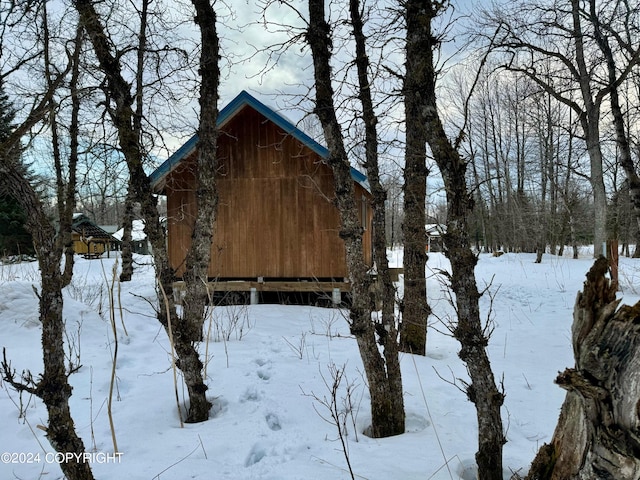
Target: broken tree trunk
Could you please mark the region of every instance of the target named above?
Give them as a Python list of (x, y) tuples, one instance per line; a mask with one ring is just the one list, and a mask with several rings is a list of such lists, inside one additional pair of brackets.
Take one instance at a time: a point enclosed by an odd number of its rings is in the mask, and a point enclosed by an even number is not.
[(640, 302), (633, 307), (625, 305), (618, 309), (619, 300), (615, 299), (616, 289), (608, 277), (609, 265), (607, 260), (601, 256), (595, 263), (587, 275), (583, 292), (579, 292), (575, 305), (572, 332), (575, 366), (560, 373), (555, 383), (568, 390), (551, 443), (542, 447), (532, 465), (527, 480), (611, 479), (622, 480), (640, 479), (640, 418), (639, 414), (640, 396)]

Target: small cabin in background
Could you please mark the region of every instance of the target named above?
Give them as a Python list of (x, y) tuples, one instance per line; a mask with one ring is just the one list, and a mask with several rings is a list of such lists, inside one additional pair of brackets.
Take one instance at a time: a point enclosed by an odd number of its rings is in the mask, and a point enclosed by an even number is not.
[[(340, 218), (335, 202), (333, 170), (325, 163), (329, 151), (312, 139), (286, 119), (244, 91), (220, 111), (218, 118), (219, 205), (215, 223), (209, 275), (221, 289), (223, 281), (246, 281), (259, 290), (274, 289), (301, 289), (304, 281), (327, 291), (336, 282), (344, 289), (348, 274), (344, 242), (339, 236)], [(152, 184), (156, 192), (167, 196), (167, 214), (168, 248), (170, 261), (178, 276), (182, 275), (197, 208), (195, 191), (197, 134), (189, 140), (151, 175)], [(371, 197), (366, 176), (352, 168), (352, 175), (360, 219), (364, 230), (363, 243), (366, 264), (372, 265), (371, 227), (372, 223)]]
[[(132, 230), (131, 235), (132, 249), (133, 253), (148, 255), (152, 253), (152, 248), (150, 243), (144, 230), (145, 225), (144, 220), (132, 220)], [(113, 235), (115, 239), (121, 242), (124, 235), (124, 228), (119, 228)]]
[(74, 213), (72, 224), (72, 234), (74, 253), (83, 255), (87, 258), (98, 258), (106, 251), (108, 256), (113, 245), (117, 243), (113, 236), (97, 225), (85, 215), (81, 213)]
[(447, 228), (445, 224), (436, 223), (434, 224), (429, 224), (425, 225), (425, 229), (427, 238), (426, 252), (442, 252), (444, 247), (443, 236), (447, 232)]

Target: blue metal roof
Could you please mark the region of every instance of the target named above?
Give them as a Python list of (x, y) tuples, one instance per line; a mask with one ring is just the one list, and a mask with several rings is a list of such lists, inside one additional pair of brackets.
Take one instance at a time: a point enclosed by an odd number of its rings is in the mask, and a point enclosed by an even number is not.
[[(327, 159), (329, 155), (328, 149), (314, 140), (284, 117), (265, 105), (244, 90), (219, 112), (217, 122), (218, 127), (222, 127), (245, 106), (249, 106), (261, 114), (280, 128), (319, 155), (322, 159)], [(155, 188), (178, 164), (195, 150), (199, 136), (195, 134), (150, 175), (151, 184)], [(363, 173), (351, 166), (351, 177), (368, 191), (370, 190), (367, 178)]]

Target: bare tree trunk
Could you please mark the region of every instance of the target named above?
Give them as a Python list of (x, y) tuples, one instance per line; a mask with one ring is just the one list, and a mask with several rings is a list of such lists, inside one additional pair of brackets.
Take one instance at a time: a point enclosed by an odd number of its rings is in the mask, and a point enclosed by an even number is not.
[(551, 100), (550, 96), (547, 96), (547, 109), (542, 106), (538, 106), (538, 112), (546, 119), (539, 118), (538, 130), (538, 135), (540, 144), (539, 148), (541, 188), (538, 212), (539, 221), (537, 226), (536, 255), (535, 263), (540, 264), (546, 249), (548, 234), (548, 222), (549, 218), (547, 214), (547, 193), (549, 182), (553, 180), (548, 175), (549, 163), (553, 162), (553, 140), (551, 110), (550, 104)]
[[(137, 71), (140, 72), (136, 76), (136, 94), (135, 98), (136, 110), (133, 119), (133, 129), (137, 134), (140, 142), (142, 139), (142, 124), (144, 101), (143, 97), (144, 87), (143, 75), (144, 63), (146, 53), (145, 49), (147, 41), (147, 19), (149, 0), (142, 0), (141, 17), (139, 32), (139, 45), (137, 57)], [(134, 215), (133, 211), (135, 202), (135, 193), (132, 188), (131, 182), (129, 182), (125, 202), (125, 208), (123, 218), (123, 233), (121, 243), (121, 258), (122, 264), (120, 278), (120, 282), (126, 282), (131, 281), (134, 269), (133, 264), (133, 251), (132, 234)]]
[[(78, 462), (78, 455), (81, 459), (85, 449), (82, 439), (77, 436), (69, 405), (72, 389), (68, 382), (64, 350), (63, 288), (71, 279), (72, 271), (62, 273), (60, 269), (62, 256), (66, 242), (59, 240), (58, 232), (50, 221), (36, 192), (18, 166), (19, 160), (11, 152), (19, 148), (20, 138), (53, 108), (52, 98), (65, 75), (66, 74), (47, 75), (47, 93), (21, 126), (0, 145), (0, 183), (3, 190), (11, 191), (27, 215), (26, 226), (32, 236), (40, 270), (41, 284), (39, 295), (39, 309), (42, 325), (43, 373), (37, 381), (31, 379), (26, 383), (15, 378), (15, 370), (11, 369), (4, 351), (0, 371), (4, 380), (18, 390), (27, 391), (41, 398), (47, 409), (48, 419), (46, 434), (51, 444), (58, 452), (78, 454), (73, 458), (66, 459), (59, 466), (68, 480), (92, 480), (93, 476), (88, 462)], [(75, 203), (75, 189), (69, 191), (59, 182), (58, 198)], [(46, 7), (43, 14), (44, 49), (47, 53), (45, 63), (49, 61), (47, 14)], [(80, 50), (81, 36), (77, 34), (73, 61), (75, 74)], [(60, 237), (67, 239), (71, 232), (60, 232)], [(60, 205), (60, 212), (69, 211), (64, 205)], [(70, 226), (70, 221), (65, 221), (64, 225)], [(69, 171), (71, 178), (76, 174)], [(73, 158), (68, 163), (73, 166)]]
[[(157, 278), (165, 294), (169, 305), (168, 312), (161, 307), (158, 311), (158, 319), (168, 332), (169, 324), (167, 315), (176, 320), (171, 322), (174, 329), (173, 335), (178, 356), (178, 366), (182, 371), (190, 398), (190, 408), (186, 421), (203, 420), (200, 412), (202, 406), (208, 405), (206, 394), (207, 389), (202, 376), (202, 365), (193, 340), (193, 328), (177, 317), (173, 294), (174, 272), (169, 263), (164, 233), (160, 223), (156, 200), (152, 191), (150, 181), (143, 168), (143, 154), (139, 131), (133, 128), (135, 115), (131, 105), (133, 101), (130, 85), (122, 75), (122, 69), (118, 59), (112, 52), (108, 37), (91, 0), (76, 0), (75, 6), (80, 16), (80, 21), (91, 41), (101, 69), (106, 77), (105, 87), (114, 106), (108, 110), (118, 133), (119, 143), (129, 169), (130, 177), (130, 187), (140, 205), (145, 224), (145, 232), (152, 246)], [(143, 71), (136, 74), (142, 75)]]
[(392, 283), (386, 249), (385, 234), (386, 230), (385, 213), (386, 192), (380, 181), (378, 154), (377, 119), (374, 110), (368, 74), (369, 70), (369, 61), (366, 51), (366, 39), (364, 33), (359, 0), (350, 0), (350, 12), (356, 46), (356, 65), (358, 70), (359, 94), (363, 109), (363, 116), (365, 127), (366, 168), (373, 195), (373, 245), (378, 277), (382, 287), (381, 301), (382, 307), (382, 321), (376, 327), (379, 342), (383, 347), (384, 363), (378, 367), (386, 371), (386, 378), (380, 373), (384, 390), (381, 395), (388, 394), (388, 400), (394, 409), (391, 426), (383, 436), (404, 431), (404, 416), (403, 390), (399, 354), (398, 335), (395, 316), (395, 289)]
[(416, 34), (421, 20), (418, 14), (419, 4), (425, 2), (407, 2), (405, 21), (407, 25), (406, 44), (406, 67), (403, 89), (406, 123), (406, 135), (404, 181), (404, 220), (402, 226), (404, 241), (404, 292), (401, 331), (401, 347), (403, 351), (426, 355), (427, 319), (430, 312), (426, 295), (426, 278), (425, 267), (427, 259), (426, 251), (427, 241), (425, 228), (426, 220), (425, 211), (427, 171), (426, 162), (426, 127), (422, 113), (426, 106), (426, 99), (423, 90), (427, 72), (422, 67), (420, 50), (423, 46)]
[[(209, 0), (191, 0), (196, 10), (195, 23), (199, 26), (201, 34), (201, 48), (200, 71), (201, 78), (200, 95), (200, 122), (198, 131), (196, 188), (197, 212), (191, 238), (191, 244), (186, 257), (186, 266), (183, 278), (185, 283), (185, 295), (183, 301), (183, 323), (190, 340), (194, 342), (202, 340), (205, 312), (208, 296), (208, 273), (214, 224), (218, 201), (216, 180), (218, 164), (217, 159), (217, 129), (219, 69), (218, 65), (219, 49), (216, 27), (216, 14)], [(212, 404), (203, 396), (190, 391), (191, 404), (187, 421), (194, 422), (205, 421)], [(196, 354), (191, 359), (193, 370), (197, 369), (201, 371), (203, 366), (199, 358)], [(196, 400), (201, 403), (194, 404)]]
[[(63, 304), (61, 276), (59, 272), (60, 263), (49, 250), (50, 245), (40, 244), (38, 256), (41, 271), (42, 285), (40, 293), (40, 316), (42, 323), (42, 344), (44, 355), (44, 370), (41, 381), (37, 385), (35, 392), (43, 401), (47, 408), (49, 418), (46, 434), (52, 446), (59, 452), (82, 454), (86, 450), (82, 441), (77, 435), (69, 406), (72, 389), (68, 382), (68, 376), (65, 366), (64, 343), (64, 319), (62, 309)], [(69, 480), (87, 480), (93, 478), (89, 463), (72, 459), (60, 464), (63, 472)]]
[(371, 310), (368, 298), (369, 286), (371, 281), (364, 259), (362, 241), (362, 228), (358, 219), (353, 181), (340, 125), (337, 119), (333, 99), (332, 76), (330, 66), (330, 28), (325, 19), (324, 0), (309, 0), (309, 26), (305, 36), (312, 51), (316, 84), (316, 113), (320, 119), (329, 151), (328, 162), (334, 174), (336, 200), (341, 218), (340, 237), (344, 240), (352, 294), (352, 303), (350, 311), (350, 331), (355, 335), (369, 385), (372, 417), (371, 433), (372, 437), (384, 437), (403, 433), (405, 429), (405, 417), (400, 369), (396, 351), (395, 359), (389, 362), (391, 352), (385, 352), (385, 357), (381, 356), (376, 339), (376, 333), (381, 336), (380, 343), (387, 346), (395, 341), (394, 331), (383, 328), (376, 329), (371, 317)]
[[(608, 75), (610, 104), (616, 136), (616, 142), (620, 158), (619, 162), (626, 174), (629, 186), (629, 194), (631, 201), (633, 214), (638, 228), (634, 230), (636, 245), (640, 245), (640, 179), (633, 161), (628, 137), (625, 130), (625, 123), (618, 92), (618, 72), (614, 54), (608, 40), (603, 31), (606, 26), (601, 25), (595, 0), (589, 0), (589, 18), (594, 27), (595, 38), (606, 61)], [(640, 61), (640, 50), (633, 51), (629, 44), (631, 58), (629, 65), (637, 65)], [(640, 258), (640, 248), (636, 247), (633, 258)]]
[[(385, 235), (386, 231), (385, 208), (387, 193), (380, 181), (379, 164), (378, 158), (377, 117), (374, 110), (369, 79), (369, 60), (366, 50), (366, 38), (364, 34), (359, 0), (350, 0), (350, 13), (356, 47), (356, 64), (358, 72), (359, 94), (363, 109), (363, 118), (365, 126), (365, 149), (366, 159), (365, 166), (373, 197), (373, 225), (372, 230), (374, 256), (377, 269), (378, 281), (382, 288), (380, 302), (382, 306), (382, 325), (387, 333), (383, 337), (386, 341), (384, 350), (387, 362), (398, 362), (398, 348), (395, 315), (395, 291), (391, 278), (386, 249)], [(402, 390), (401, 377), (395, 379), (399, 384), (398, 389)], [(399, 372), (399, 366), (392, 369)]]
[[(417, 22), (407, 25), (408, 34), (413, 34), (421, 47), (414, 52), (420, 65), (425, 71), (426, 82), (422, 87), (426, 100), (426, 107), (423, 111), (428, 143), (442, 175), (448, 201), (447, 222), (447, 231), (444, 237), (447, 256), (451, 263), (452, 272), (450, 279), (455, 298), (457, 321), (452, 334), (461, 343), (460, 357), (466, 364), (471, 380), (467, 393), (469, 400), (475, 404), (478, 424), (478, 450), (476, 457), (479, 480), (502, 480), (502, 448), (506, 440), (504, 435), (500, 411), (505, 397), (497, 388), (486, 350), (488, 338), (480, 318), (479, 296), (474, 273), (477, 258), (472, 251), (469, 234), (469, 219), (473, 211), (473, 201), (466, 184), (467, 163), (460, 155), (457, 149), (462, 138), (458, 137), (454, 146), (446, 135), (438, 113), (436, 98), (436, 74), (433, 55), (438, 40), (431, 30), (432, 21), (446, 8), (442, 3), (425, 0), (410, 0), (406, 3), (407, 15), (417, 15)], [(415, 31), (409, 31), (410, 26), (415, 27)]]
[(573, 27), (572, 33), (574, 42), (577, 73), (577, 78), (582, 95), (582, 99), (584, 103), (584, 112), (580, 115), (580, 119), (585, 137), (587, 149), (590, 161), (590, 180), (593, 192), (595, 213), (594, 226), (594, 256), (597, 257), (601, 253), (602, 245), (606, 242), (607, 236), (606, 226), (607, 222), (606, 193), (604, 182), (602, 153), (600, 139), (600, 131), (599, 127), (601, 102), (603, 93), (599, 92), (595, 99), (592, 94), (591, 83), (591, 75), (585, 60), (585, 36), (582, 28), (580, 6), (580, 0), (571, 0)]
[(595, 262), (587, 276), (583, 291), (578, 293), (575, 306), (572, 333), (575, 367), (566, 370), (557, 377), (556, 383), (567, 392), (552, 441), (540, 449), (527, 476), (528, 480), (580, 480), (603, 479), (630, 480), (640, 478), (640, 442), (637, 435), (637, 406), (640, 402), (640, 326), (637, 321), (640, 310), (640, 302), (633, 307), (623, 306), (618, 309), (619, 302), (616, 298), (616, 288), (606, 276), (609, 269), (608, 261), (602, 257)]
[[(56, 231), (49, 221), (39, 200), (27, 180), (6, 165), (0, 165), (0, 182), (9, 187), (16, 196), (27, 215), (27, 227), (32, 235), (41, 274), (41, 288), (39, 294), (40, 319), (42, 323), (42, 343), (44, 371), (39, 381), (31, 385), (22, 384), (16, 380), (5, 356), (2, 363), (2, 378), (17, 389), (29, 391), (42, 399), (47, 409), (48, 417), (47, 436), (51, 444), (58, 452), (81, 454), (86, 451), (82, 440), (77, 436), (69, 406), (72, 389), (68, 382), (64, 352), (64, 326), (62, 289), (64, 285), (63, 277), (60, 271), (61, 249), (56, 246)], [(93, 479), (89, 463), (70, 459), (59, 465), (68, 480), (86, 480)]]
[[(72, 233), (73, 214), (75, 210), (77, 177), (79, 121), (80, 102), (79, 91), (80, 63), (80, 50), (82, 42), (82, 29), (78, 27), (76, 33), (74, 54), (69, 89), (70, 87), (72, 109), (69, 130), (68, 180), (66, 184), (62, 180), (62, 164), (59, 152), (57, 134), (51, 136), (54, 144), (54, 152), (58, 151), (54, 156), (57, 184), (59, 225), (58, 246), (63, 252), (65, 258), (62, 279), (62, 287), (68, 286), (72, 279), (75, 256)], [(52, 133), (57, 130), (53, 128), (55, 124), (55, 113), (51, 111)], [(49, 71), (47, 75), (49, 87), (52, 87), (52, 79)]]
[(121, 241), (121, 259), (122, 263), (120, 277), (120, 282), (126, 282), (131, 281), (134, 269), (133, 264), (133, 247), (132, 238), (134, 201), (132, 188), (129, 187), (125, 203), (123, 219), (123, 233)]

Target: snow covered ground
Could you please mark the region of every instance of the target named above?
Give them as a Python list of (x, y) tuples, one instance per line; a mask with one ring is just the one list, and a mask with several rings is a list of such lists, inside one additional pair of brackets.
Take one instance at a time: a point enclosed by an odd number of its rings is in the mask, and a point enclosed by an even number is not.
[[(476, 444), (475, 408), (455, 385), (467, 378), (464, 366), (457, 356), (458, 343), (447, 335), (446, 324), (452, 312), (436, 272), (449, 264), (442, 254), (430, 254), (427, 271), (430, 303), (434, 313), (428, 335), (428, 356), (402, 355), (408, 433), (393, 438), (371, 439), (362, 434), (370, 419), (360, 357), (341, 310), (303, 306), (258, 305), (217, 308), (211, 323), (210, 341), (200, 349), (207, 358), (207, 374), (213, 408), (209, 422), (180, 426), (174, 392), (168, 340), (156, 319), (150, 303), (155, 295), (149, 257), (137, 256), (139, 264), (132, 282), (122, 285), (123, 321), (117, 312), (118, 345), (117, 382), (112, 411), (120, 457), (116, 460), (106, 411), (114, 341), (108, 316), (106, 277), (110, 277), (114, 259), (77, 260), (73, 284), (66, 289), (65, 306), (69, 360), (83, 366), (69, 379), (74, 387), (71, 406), (76, 428), (90, 453), (94, 473), (97, 479), (351, 479), (334, 424), (323, 419), (328, 413), (322, 402), (331, 398), (325, 382), (331, 382), (331, 364), (346, 371), (338, 396), (344, 410), (347, 386), (352, 387), (352, 414), (347, 415), (349, 459), (357, 479), (472, 479)], [(550, 439), (565, 392), (552, 383), (558, 371), (573, 365), (570, 338), (573, 303), (592, 261), (588, 251), (578, 260), (545, 256), (542, 264), (536, 265), (532, 254), (481, 255), (476, 274), (480, 289), (488, 289), (482, 300), (483, 314), (488, 315), (492, 295), (494, 331), (488, 348), (496, 377), (503, 380), (506, 396), (503, 415), (508, 441), (504, 450), (505, 479), (515, 472), (524, 475), (539, 446)], [(46, 410), (40, 399), (16, 393), (4, 382), (0, 386), (0, 479), (62, 478), (53, 450), (39, 426), (46, 424)], [(33, 287), (39, 283), (36, 263), (0, 266), (0, 343), (17, 372), (28, 369), (37, 376), (42, 367), (37, 302)], [(640, 261), (621, 258), (620, 279), (625, 303), (636, 303), (640, 290)]]

